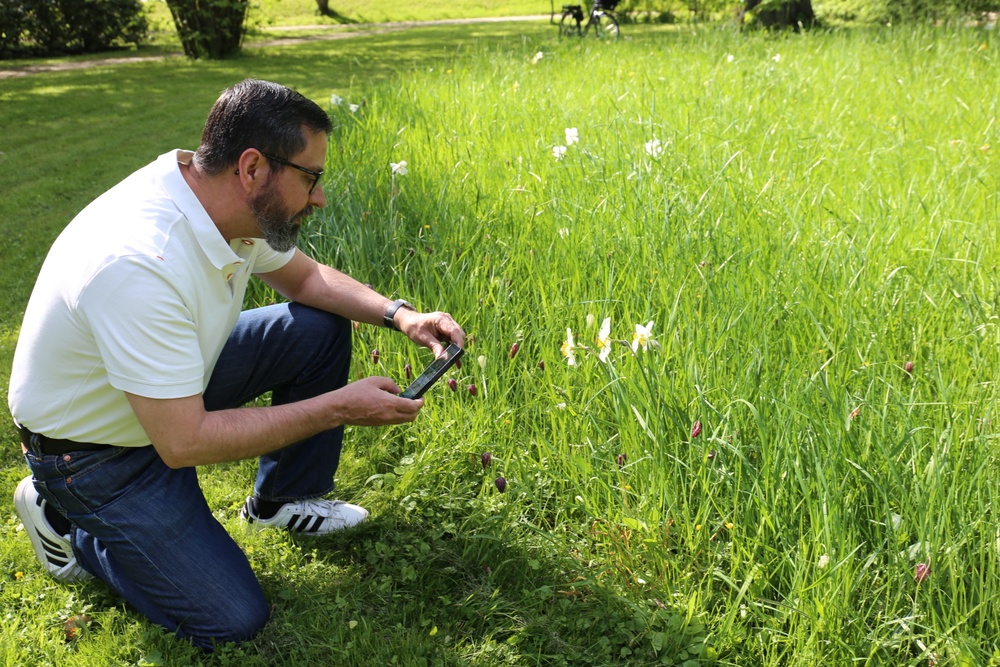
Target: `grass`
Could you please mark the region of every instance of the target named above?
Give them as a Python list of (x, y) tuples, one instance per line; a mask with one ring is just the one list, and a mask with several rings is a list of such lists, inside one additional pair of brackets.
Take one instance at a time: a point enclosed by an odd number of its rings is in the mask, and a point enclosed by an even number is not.
[[(254, 643), (204, 657), (156, 629), (96, 584), (56, 585), (35, 566), (12, 509), (0, 529), (0, 595), (7, 610), (0, 649), (5, 664), (515, 665), (980, 665), (1000, 663), (998, 491), (993, 426), (997, 373), (997, 42), (986, 32), (901, 28), (769, 37), (713, 28), (666, 32), (631, 26), (620, 43), (556, 42), (547, 24), (468, 29), (440, 28), (283, 48), (224, 63), (165, 62), (19, 80), (4, 89), (1, 179), (12, 186), (0, 203), (0, 220), (11, 239), (0, 259), (7, 294), (3, 322), (16, 322), (43, 252), (62, 224), (92, 196), (168, 147), (194, 145), (202, 116), (219, 88), (246, 73), (277, 78), (328, 106), (332, 92), (361, 107), (336, 106), (326, 189), (330, 201), (303, 241), (314, 254), (426, 309), (447, 307), (473, 336), (455, 391), (434, 388), (421, 417), (413, 426), (352, 430), (338, 490), (374, 511), (367, 527), (315, 543), (271, 534), (240, 536), (274, 606), (274, 620)], [(387, 330), (363, 327), (357, 332), (356, 374), (382, 373), (403, 381), (405, 363), (419, 369), (428, 357)], [(246, 462), (202, 470), (208, 501), (233, 532), (254, 465)], [(25, 473), (9, 432), (0, 493)], [(85, 612), (95, 619), (82, 639), (65, 642), (62, 621)], [(608, 364), (596, 358), (598, 327), (609, 316), (613, 342)], [(655, 345), (632, 353), (634, 326), (652, 321)], [(572, 367), (560, 351), (570, 328), (578, 346)], [(402, 160), (410, 173), (392, 176), (388, 163)], [(931, 566), (926, 580), (914, 581), (918, 563)], [(4, 335), (7, 356), (17, 331), (12, 324)]]

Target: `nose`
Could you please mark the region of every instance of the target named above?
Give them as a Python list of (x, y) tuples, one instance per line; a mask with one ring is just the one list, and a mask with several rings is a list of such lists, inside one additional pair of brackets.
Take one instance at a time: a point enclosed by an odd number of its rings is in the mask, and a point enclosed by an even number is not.
[(322, 182), (317, 184), (310, 195), (308, 202), (311, 205), (320, 208), (324, 208), (327, 202)]

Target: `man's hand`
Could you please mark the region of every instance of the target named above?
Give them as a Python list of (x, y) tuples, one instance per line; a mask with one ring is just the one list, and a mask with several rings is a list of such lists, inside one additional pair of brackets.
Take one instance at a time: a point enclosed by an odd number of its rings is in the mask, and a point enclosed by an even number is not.
[(424, 403), (423, 399), (413, 399), (401, 398), (397, 395), (401, 390), (391, 379), (383, 377), (369, 377), (351, 383), (335, 392), (344, 404), (344, 424), (372, 426), (403, 423), (414, 421)]
[(465, 333), (455, 321), (450, 314), (443, 312), (422, 313), (401, 308), (397, 310), (394, 318), (397, 328), (404, 333), (414, 342), (430, 349), (436, 358), (444, 354), (445, 346), (441, 341), (449, 341), (464, 348), (465, 338)]

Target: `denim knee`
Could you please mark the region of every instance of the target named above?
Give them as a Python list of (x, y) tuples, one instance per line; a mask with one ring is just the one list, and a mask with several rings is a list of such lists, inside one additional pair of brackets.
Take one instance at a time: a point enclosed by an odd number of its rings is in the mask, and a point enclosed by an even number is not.
[(233, 597), (231, 601), (241, 600), (241, 604), (234, 604), (226, 614), (218, 617), (216, 626), (203, 633), (186, 632), (183, 626), (177, 628), (177, 635), (191, 641), (195, 646), (211, 651), (219, 644), (244, 642), (253, 639), (263, 628), (269, 620), (270, 607), (263, 595), (254, 595), (249, 591), (247, 596)]

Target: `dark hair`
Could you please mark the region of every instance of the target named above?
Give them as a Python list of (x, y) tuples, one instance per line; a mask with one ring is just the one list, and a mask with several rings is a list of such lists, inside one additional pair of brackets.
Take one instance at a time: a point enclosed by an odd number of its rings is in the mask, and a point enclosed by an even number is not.
[(196, 154), (197, 163), (207, 174), (216, 175), (233, 166), (248, 147), (287, 159), (303, 150), (306, 144), (303, 128), (328, 134), (332, 131), (332, 124), (328, 115), (315, 103), (294, 90), (279, 84), (253, 79), (246, 79), (223, 92), (209, 113)]

